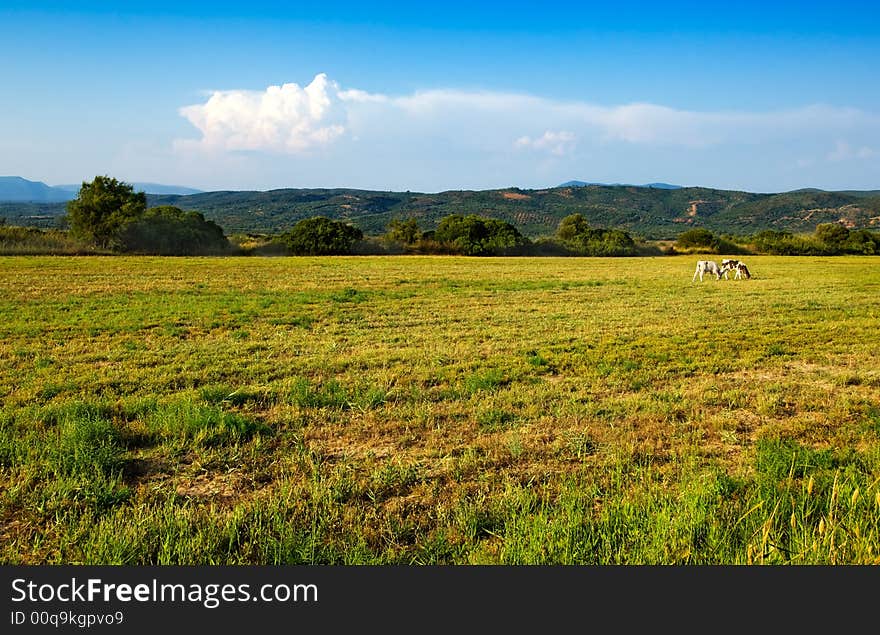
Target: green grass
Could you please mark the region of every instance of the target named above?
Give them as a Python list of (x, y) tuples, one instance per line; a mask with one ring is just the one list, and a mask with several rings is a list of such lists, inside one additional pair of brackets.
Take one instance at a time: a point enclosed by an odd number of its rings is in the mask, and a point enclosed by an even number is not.
[(620, 258), (471, 258), (443, 257), (212, 258), (59, 257), (0, 257), (0, 556), (2, 563), (247, 564), (416, 564), (847, 564), (880, 563), (880, 374), (875, 363), (879, 271), (871, 258), (749, 257), (752, 280), (691, 282), (694, 257)]

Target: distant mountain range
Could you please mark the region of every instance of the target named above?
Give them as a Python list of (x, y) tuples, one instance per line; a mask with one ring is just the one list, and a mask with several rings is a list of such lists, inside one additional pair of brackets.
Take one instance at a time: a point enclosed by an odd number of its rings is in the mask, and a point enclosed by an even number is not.
[[(383, 234), (392, 219), (415, 218), (422, 230), (434, 229), (443, 217), (455, 213), (489, 216), (508, 221), (530, 238), (552, 235), (563, 217), (580, 212), (593, 227), (620, 228), (642, 237), (652, 239), (673, 238), (689, 228), (704, 227), (714, 232), (744, 235), (766, 230), (812, 232), (818, 223), (837, 222), (851, 228), (880, 229), (880, 191), (831, 192), (812, 188), (781, 193), (753, 193), (741, 191), (651, 184), (642, 186), (622, 185), (562, 186), (540, 189), (455, 190), (436, 193), (401, 192), (346, 189), (279, 189), (264, 191), (218, 191), (189, 194), (147, 194), (148, 206), (171, 205), (203, 213), (205, 217), (218, 223), (226, 233), (276, 233), (287, 231), (304, 218), (322, 216), (355, 224), (368, 235)], [(53, 228), (65, 211), (65, 203), (48, 201), (0, 203), (0, 218), (11, 224)]]
[(19, 202), (57, 202), (70, 200), (74, 195), (62, 189), (52, 187), (42, 182), (30, 181), (18, 176), (0, 176), (0, 201)]
[[(41, 181), (31, 181), (18, 176), (0, 176), (0, 202), (18, 202), (41, 203), (64, 202), (75, 198), (82, 184), (64, 184), (51, 186)], [(191, 195), (205, 193), (201, 190), (188, 187), (147, 182), (133, 182), (135, 190), (154, 195)], [(557, 187), (617, 186), (640, 187), (663, 189), (681, 189), (682, 186), (664, 183), (651, 183), (640, 185), (617, 183), (603, 183), (572, 180), (561, 184)]]
[[(0, 202), (20, 202), (41, 203), (64, 202), (75, 198), (82, 184), (68, 184), (51, 186), (41, 181), (31, 181), (18, 176), (0, 176)], [(136, 191), (142, 191), (147, 194), (166, 195), (188, 195), (201, 193), (201, 190), (179, 186), (136, 182), (131, 184)]]
[[(130, 184), (134, 187), (135, 191), (141, 191), (147, 194), (164, 195), (187, 195), (203, 193), (203, 190), (175, 185), (169, 185), (146, 182), (134, 182)], [(55, 186), (56, 189), (62, 189), (66, 191), (71, 192), (76, 196), (82, 184), (71, 184), (69, 185), (63, 185)]]
[(598, 186), (605, 186), (603, 187), (614, 186), (643, 187), (661, 189), (681, 189), (683, 186), (659, 182), (639, 185), (620, 183), (610, 183), (588, 182), (573, 180), (562, 183), (558, 187), (575, 187)]

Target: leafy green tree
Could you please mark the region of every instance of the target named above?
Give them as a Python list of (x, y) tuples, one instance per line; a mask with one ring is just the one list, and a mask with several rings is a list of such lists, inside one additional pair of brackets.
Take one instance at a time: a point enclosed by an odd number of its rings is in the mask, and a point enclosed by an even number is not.
[(556, 237), (563, 241), (574, 242), (582, 242), (592, 236), (593, 231), (584, 216), (578, 212), (567, 216), (561, 220), (557, 228)]
[(856, 254), (871, 255), (880, 254), (880, 234), (867, 230), (863, 229), (850, 231), (846, 243), (842, 246), (846, 252)]
[(717, 252), (720, 245), (720, 240), (710, 231), (704, 228), (693, 228), (682, 233), (677, 237), (676, 244), (676, 248), (687, 250)]
[(76, 198), (68, 202), (66, 207), (69, 225), (75, 235), (103, 247), (116, 247), (119, 232), (124, 225), (142, 215), (146, 209), (146, 195), (142, 192), (134, 192), (133, 186), (108, 176), (96, 176), (92, 182), (83, 182)]
[(633, 255), (638, 252), (635, 242), (629, 234), (622, 230), (614, 229), (592, 228), (582, 214), (576, 213), (565, 217), (559, 223), (556, 234), (556, 239), (567, 249), (577, 254), (601, 256), (628, 255)]
[(472, 214), (467, 216), (452, 214), (441, 219), (434, 233), (434, 240), (452, 247), (457, 251), (466, 255), (500, 255), (513, 252), (530, 243), (511, 223), (497, 219), (484, 217)]
[(318, 216), (301, 220), (289, 231), (279, 236), (278, 240), (283, 244), (295, 255), (333, 255), (350, 254), (355, 244), (363, 238), (363, 232), (358, 228), (345, 223)]
[(848, 238), (850, 233), (849, 229), (838, 223), (822, 223), (817, 225), (814, 234), (816, 239), (823, 243), (833, 250), (837, 251), (841, 250)]
[(627, 232), (617, 229), (600, 229), (599, 239), (587, 245), (594, 245), (594, 251), (597, 251), (596, 255), (634, 255), (638, 252), (635, 242)]
[(229, 249), (230, 245), (221, 227), (212, 221), (206, 220), (202, 214), (194, 211), (186, 212), (174, 206), (161, 206), (148, 209), (139, 217), (124, 224), (119, 233), (119, 244), (124, 251), (162, 255), (192, 255), (221, 253)]
[(412, 245), (419, 241), (422, 237), (422, 233), (415, 218), (410, 218), (403, 221), (395, 218), (390, 221), (385, 236), (385, 241), (399, 243), (405, 245)]

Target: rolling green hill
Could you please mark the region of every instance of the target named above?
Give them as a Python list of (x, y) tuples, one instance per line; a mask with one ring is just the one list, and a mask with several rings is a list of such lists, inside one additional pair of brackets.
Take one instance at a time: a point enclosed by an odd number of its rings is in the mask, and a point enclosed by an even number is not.
[[(630, 186), (583, 186), (525, 190), (516, 188), (478, 191), (449, 191), (438, 193), (397, 192), (344, 189), (282, 189), (266, 191), (220, 191), (186, 195), (148, 195), (149, 206), (174, 205), (186, 210), (196, 210), (220, 224), (227, 233), (274, 233), (288, 230), (301, 219), (319, 215), (353, 223), (369, 235), (382, 234), (392, 218), (417, 218), (421, 229), (433, 229), (442, 217), (455, 213), (492, 216), (512, 223), (531, 238), (552, 234), (563, 217), (581, 212), (593, 226), (623, 228), (638, 236), (651, 239), (672, 238), (691, 227), (704, 227), (719, 233), (748, 234), (766, 229), (811, 232), (819, 222), (842, 222), (852, 228), (880, 228), (880, 196), (867, 192), (831, 192), (807, 189), (773, 195), (695, 187), (668, 189)], [(9, 204), (0, 204), (0, 213), (9, 223), (53, 227), (64, 211), (64, 204)]]
[(452, 213), (479, 214), (500, 218), (516, 225), (526, 235), (534, 237), (553, 233), (561, 219), (572, 213), (582, 213), (594, 226), (623, 228), (647, 238), (671, 238), (692, 226), (704, 226), (714, 231), (740, 234), (769, 229), (811, 232), (817, 223), (841, 221), (852, 227), (880, 227), (880, 197), (864, 197), (824, 191), (763, 194), (704, 188), (665, 189), (627, 186), (588, 186), (584, 187), (561, 187), (538, 190), (511, 189), (478, 191), (449, 191), (435, 194), (338, 189), (326, 190), (275, 190), (264, 192), (215, 192), (190, 196), (150, 196), (150, 205), (169, 204), (201, 211), (230, 232), (271, 232), (288, 229), (302, 218), (319, 215), (351, 222), (368, 234), (382, 234), (392, 218), (416, 218), (423, 229), (433, 229), (441, 218)]

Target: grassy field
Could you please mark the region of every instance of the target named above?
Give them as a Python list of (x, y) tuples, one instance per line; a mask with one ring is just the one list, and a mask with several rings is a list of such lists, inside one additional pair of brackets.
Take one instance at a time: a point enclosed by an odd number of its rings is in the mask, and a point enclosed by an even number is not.
[(880, 564), (880, 260), (873, 258), (748, 257), (753, 279), (691, 282), (696, 257), (620, 258), (489, 258), (429, 257), (221, 258), (0, 257), (0, 562), (7, 564), (79, 563), (174, 564), (430, 563), (597, 564)]

